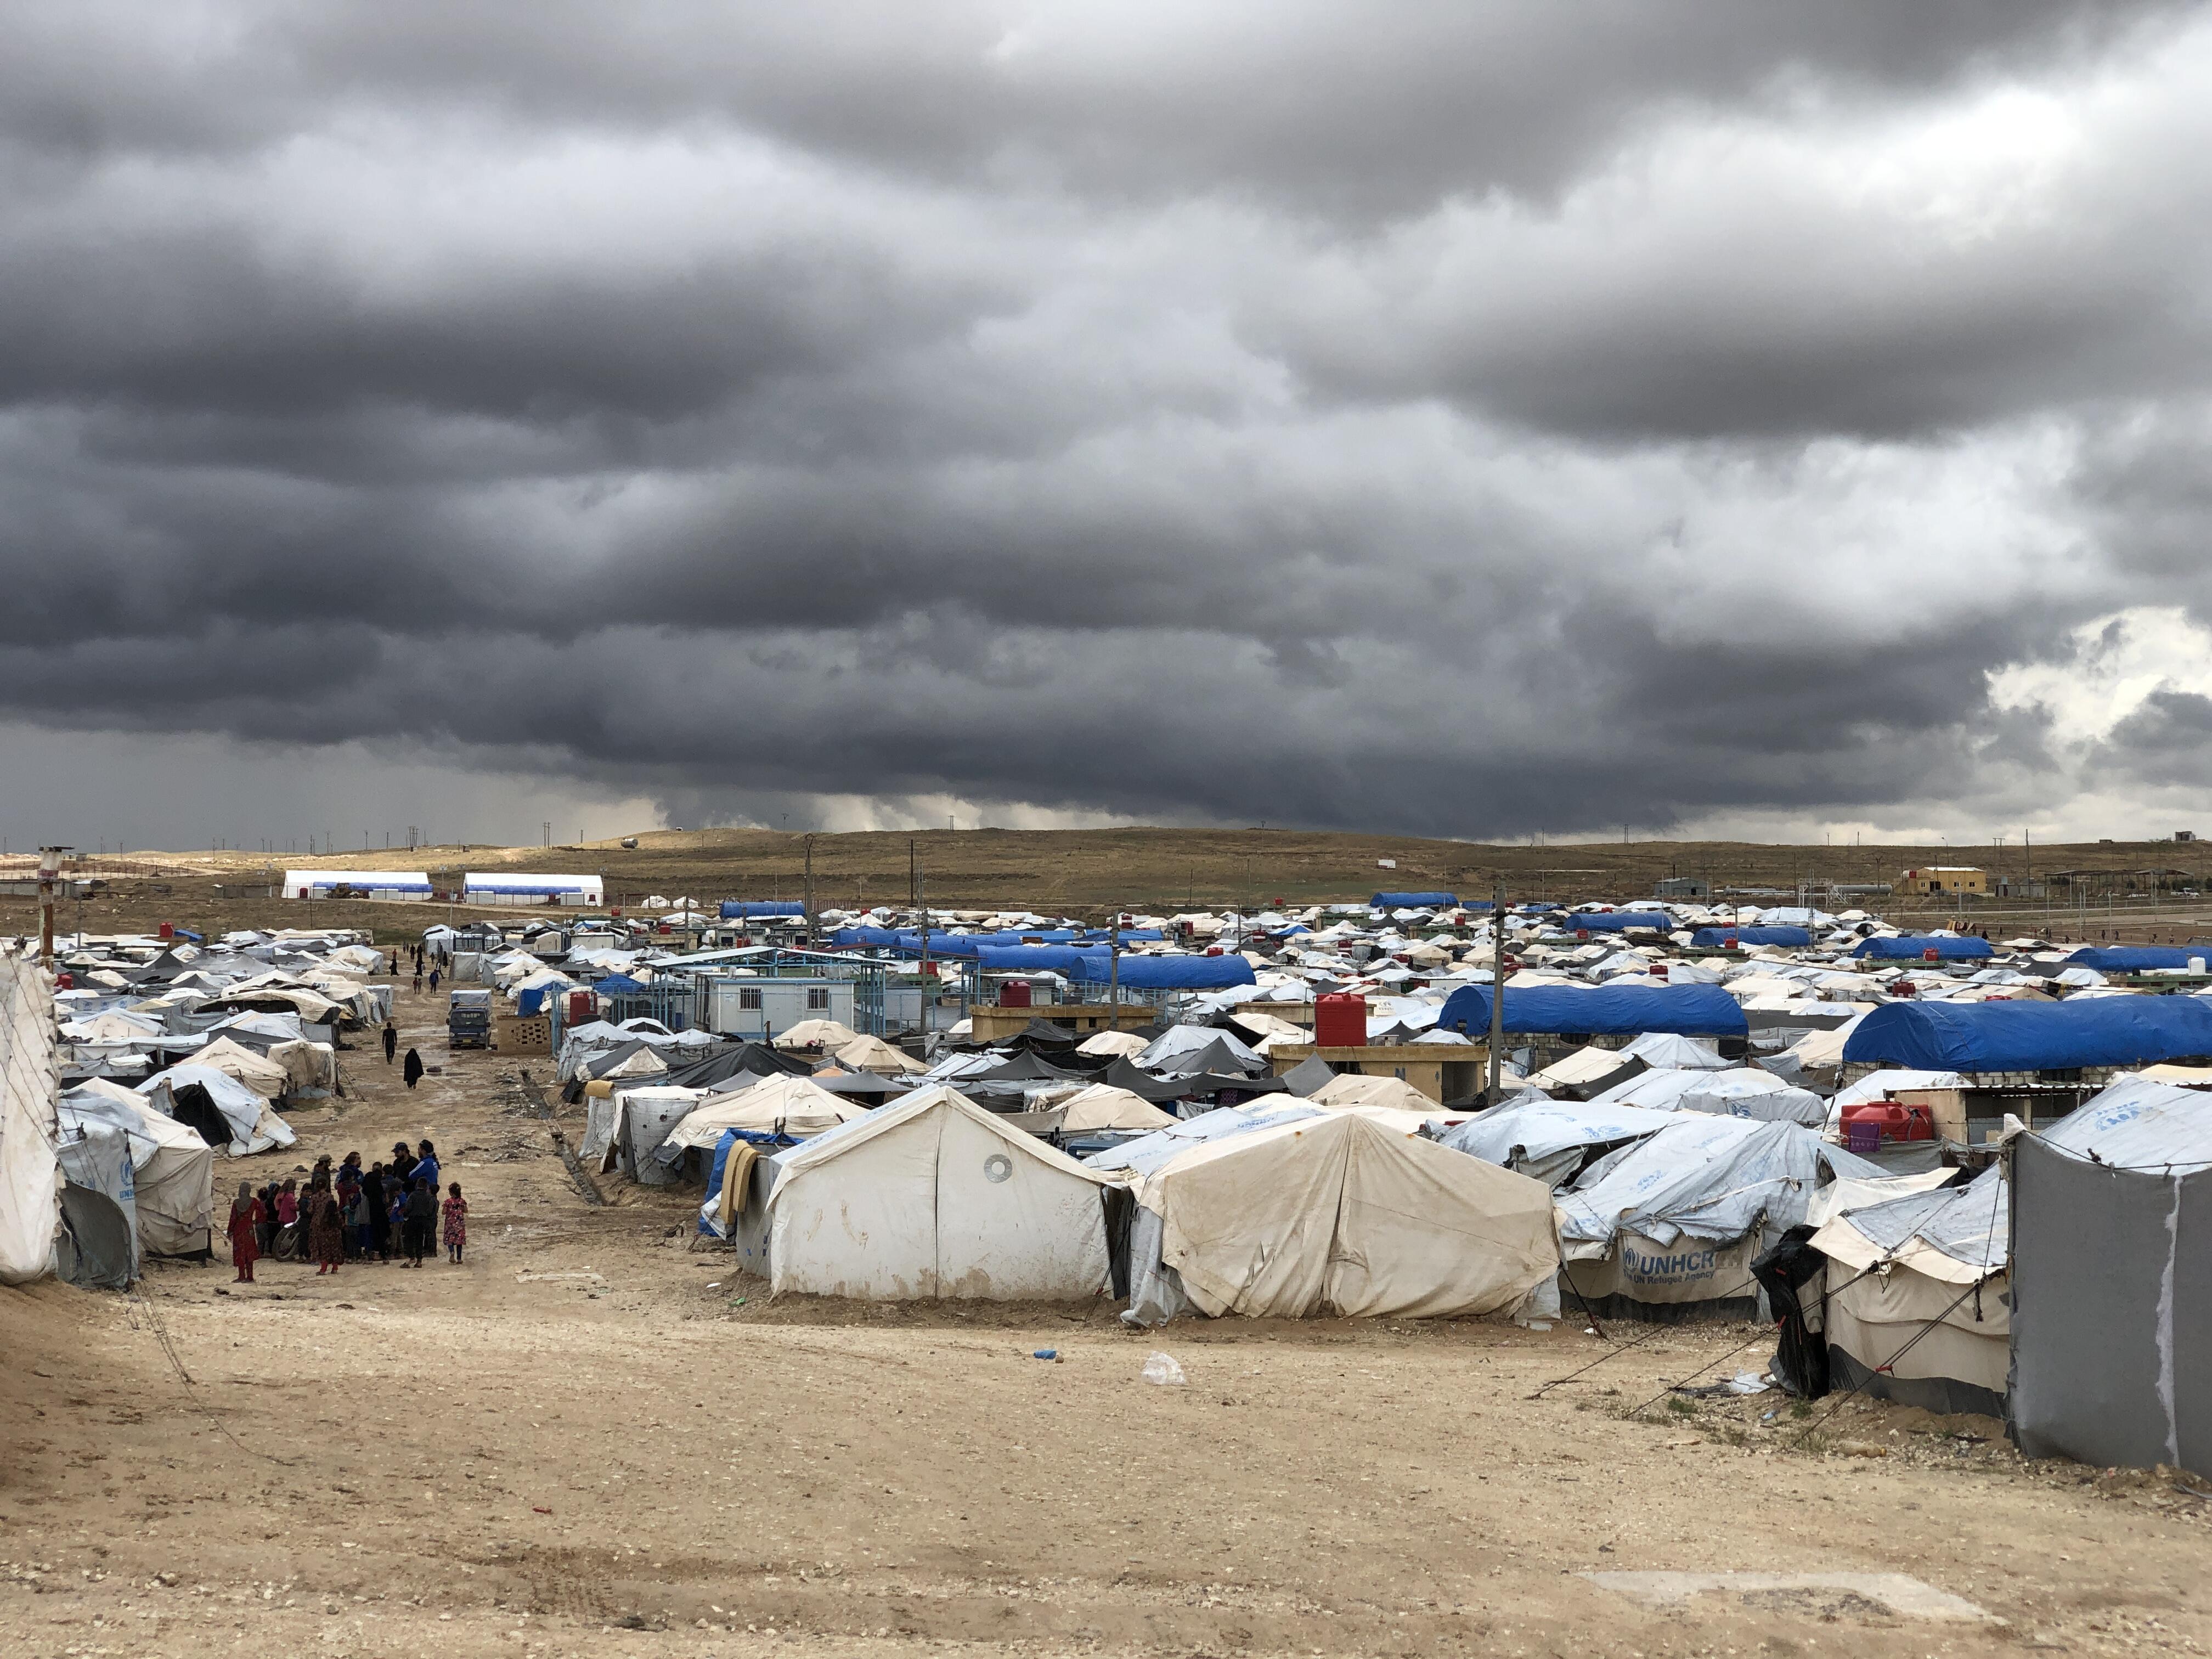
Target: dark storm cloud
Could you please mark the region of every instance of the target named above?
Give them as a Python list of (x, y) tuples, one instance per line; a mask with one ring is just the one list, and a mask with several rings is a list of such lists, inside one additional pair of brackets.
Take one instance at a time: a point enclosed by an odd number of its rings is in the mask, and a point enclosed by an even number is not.
[(1719, 811), (1912, 810), (2051, 773), (2048, 714), (1990, 707), (1987, 675), (2141, 593), (2185, 538), (2145, 521), (2143, 502), (2189, 504), (2185, 415), (2205, 386), (2201, 160), (2212, 35), (2154, 6), (1782, 6), (1704, 5), (1224, 9), (271, 6), (97, 6), (37, 14), (0, 68), (0, 715), (80, 729), (221, 733), (262, 744), (406, 744), (672, 804), (954, 797), (1074, 813), (1370, 824), (1468, 834), (1676, 821)]

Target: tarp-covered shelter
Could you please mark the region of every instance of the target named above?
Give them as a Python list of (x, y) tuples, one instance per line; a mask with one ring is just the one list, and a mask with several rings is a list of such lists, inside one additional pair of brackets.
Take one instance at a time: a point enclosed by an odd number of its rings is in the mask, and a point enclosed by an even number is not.
[(1932, 958), (1938, 960), (1984, 959), (1995, 955), (1990, 942), (1974, 936), (1933, 935), (1875, 935), (1862, 940), (1851, 953), (1855, 957), (1875, 960), (1919, 961)]
[(1456, 896), (1448, 891), (1432, 890), (1429, 891), (1377, 891), (1370, 898), (1370, 908), (1378, 909), (1444, 909), (1459, 908), (1459, 901)]
[(48, 1274), (61, 1218), (62, 1174), (54, 1152), (59, 1083), (52, 981), (37, 965), (20, 955), (0, 956), (0, 1283), (25, 1284)]
[(2188, 971), (2192, 963), (2212, 961), (2212, 949), (2201, 946), (2191, 948), (2168, 946), (2085, 946), (2072, 952), (2066, 959), (2068, 965), (2087, 968), (2100, 973), (2132, 974), (2159, 971)]
[(1729, 947), (1778, 946), (1788, 948), (1807, 948), (1813, 943), (1809, 930), (1798, 927), (1772, 926), (1737, 927), (1708, 927), (1694, 930), (1690, 945), (1694, 949), (1717, 949)]
[[(1748, 1037), (1748, 1025), (1741, 1006), (1724, 990), (1711, 984), (1677, 986), (1548, 987), (1505, 988), (1503, 1030), (1512, 1034), (1620, 1036), (1659, 1032), (1686, 1036)], [(1490, 1030), (1492, 989), (1488, 986), (1466, 985), (1454, 991), (1445, 1001), (1437, 1024), (1480, 1041)]]
[(264, 1098), (225, 1073), (193, 1064), (168, 1068), (142, 1083), (137, 1091), (155, 1110), (193, 1129), (211, 1146), (222, 1146), (233, 1157), (246, 1156), (295, 1144), (297, 1135)]
[(1844, 1048), (1844, 1062), (1972, 1073), (2045, 1071), (2129, 1066), (2212, 1055), (2212, 1000), (2190, 996), (2118, 995), (2060, 1001), (1986, 1001), (1970, 1004), (1907, 1000), (1882, 1005), (1858, 1022)]
[(1627, 1107), (1528, 1098), (1511, 1101), (1445, 1130), (1438, 1138), (1443, 1146), (1517, 1171), (1554, 1188), (1571, 1180), (1599, 1153), (1644, 1139), (1676, 1121), (1673, 1113)]
[(1557, 1214), (1568, 1280), (1584, 1303), (1598, 1311), (1645, 1317), (1699, 1312), (1749, 1316), (1758, 1303), (1749, 1265), (1768, 1239), (1803, 1221), (1812, 1194), (1836, 1176), (1881, 1178), (1882, 1168), (1826, 1144), (1809, 1130), (1790, 1122), (1755, 1122), (1731, 1116), (1678, 1113), (1675, 1122), (1591, 1165), (1571, 1188), (1557, 1194)]
[(1352, 1114), (1300, 1108), (1291, 1120), (1210, 1140), (1178, 1154), (1141, 1178), (1128, 1237), (1131, 1323), (1162, 1324), (1189, 1308), (1209, 1316), (1474, 1316), (1511, 1310), (1558, 1271), (1547, 1190), (1539, 1182)]
[(201, 1255), (210, 1250), (215, 1152), (198, 1132), (155, 1109), (144, 1097), (106, 1080), (94, 1079), (62, 1096), (57, 1111), (62, 1127), (104, 1122), (127, 1135), (132, 1165), (134, 1212), (140, 1243), (145, 1253), (172, 1256)]
[(2011, 1327), (2008, 1288), (2009, 1200), (2000, 1168), (1993, 1165), (1971, 1182), (1856, 1209), (1826, 1223), (1809, 1242), (1827, 1261), (1821, 1315), (1832, 1383), (1938, 1413), (2003, 1416)]

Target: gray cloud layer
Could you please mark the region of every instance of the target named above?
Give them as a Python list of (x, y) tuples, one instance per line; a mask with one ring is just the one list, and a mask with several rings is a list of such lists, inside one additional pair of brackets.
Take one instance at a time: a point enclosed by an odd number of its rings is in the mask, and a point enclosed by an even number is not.
[[(1992, 702), (1990, 672), (2069, 652), (2076, 623), (2137, 604), (2200, 604), (2204, 530), (2212, 30), (2198, 10), (2122, 5), (1705, 3), (1699, 5), (832, 8), (94, 5), (38, 13), (0, 68), (0, 717), (57, 726), (434, 749), (696, 815), (823, 795), (1014, 802), (1056, 811), (1500, 834), (1781, 811), (1852, 817), (1964, 800), (2008, 812), (2081, 787), (2042, 713)], [(2100, 751), (2154, 766), (2195, 716), (2150, 702)]]

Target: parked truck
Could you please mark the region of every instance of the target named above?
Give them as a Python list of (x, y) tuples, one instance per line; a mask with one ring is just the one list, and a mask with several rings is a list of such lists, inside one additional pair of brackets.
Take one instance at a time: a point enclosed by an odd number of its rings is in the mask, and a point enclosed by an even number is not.
[(469, 988), (453, 990), (450, 994), (447, 1023), (450, 1048), (489, 1048), (491, 1024), (491, 990)]

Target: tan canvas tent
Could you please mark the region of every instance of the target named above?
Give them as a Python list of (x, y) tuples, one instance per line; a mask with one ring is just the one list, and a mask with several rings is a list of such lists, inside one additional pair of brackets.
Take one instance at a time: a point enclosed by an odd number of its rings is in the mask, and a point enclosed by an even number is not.
[(1553, 1279), (1559, 1267), (1549, 1189), (1539, 1182), (1424, 1139), (1405, 1136), (1356, 1112), (1338, 1110), (1202, 1144), (1146, 1175), (1135, 1189), (1139, 1212), (1131, 1232), (1132, 1323), (1163, 1323), (1187, 1306), (1209, 1316), (1468, 1317), (1510, 1310)]
[(863, 1103), (836, 1096), (805, 1076), (783, 1076), (765, 1079), (737, 1091), (706, 1099), (672, 1131), (665, 1144), (684, 1149), (712, 1150), (727, 1128), (768, 1133), (780, 1130), (800, 1139), (817, 1134), (842, 1122), (867, 1115)]
[(274, 1101), (286, 1091), (289, 1078), (285, 1066), (225, 1037), (218, 1037), (190, 1054), (189, 1064), (218, 1071), (240, 1083), (264, 1101)]

